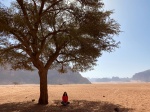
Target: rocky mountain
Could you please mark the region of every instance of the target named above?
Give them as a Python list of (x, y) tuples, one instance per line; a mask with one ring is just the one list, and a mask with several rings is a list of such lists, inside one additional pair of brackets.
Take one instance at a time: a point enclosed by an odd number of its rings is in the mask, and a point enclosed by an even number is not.
[(121, 78), (117, 77), (114, 77), (110, 78), (87, 78), (92, 82), (130, 82), (131, 79), (129, 78)]
[(132, 80), (140, 81), (145, 82), (150, 82), (150, 70), (147, 70), (142, 72), (136, 73), (134, 76), (133, 74)]
[[(0, 68), (0, 84), (10, 84), (14, 83), (23, 84), (39, 84), (39, 79), (38, 72), (37, 70), (30, 72), (32, 71), (17, 70), (19, 71), (7, 70)], [(60, 73), (56, 70), (49, 70), (48, 75), (48, 83), (51, 84), (90, 84), (91, 82), (87, 79), (83, 77), (77, 72), (73, 72), (70, 70), (69, 69), (67, 73)]]

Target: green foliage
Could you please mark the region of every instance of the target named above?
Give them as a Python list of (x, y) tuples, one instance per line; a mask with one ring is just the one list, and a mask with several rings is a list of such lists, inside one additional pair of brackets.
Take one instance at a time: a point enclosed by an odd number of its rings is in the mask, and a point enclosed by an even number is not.
[[(92, 69), (93, 66), (96, 65), (97, 58), (101, 56), (103, 51), (112, 52), (114, 48), (118, 47), (118, 43), (113, 38), (114, 35), (118, 35), (120, 31), (119, 24), (113, 19), (109, 16), (114, 12), (110, 11), (103, 11), (103, 3), (99, 0), (90, 0), (92, 1), (84, 0), (76, 0), (69, 2), (66, 0), (29, 0), (17, 0), (9, 7), (3, 7), (0, 4), (0, 63), (3, 64), (7, 63), (11, 65), (13, 69), (22, 69), (33, 70), (33, 66), (39, 69), (43, 68), (48, 70), (50, 68), (55, 67), (58, 65), (66, 66), (70, 65), (73, 70), (84, 71), (88, 69)], [(64, 71), (62, 68), (60, 71)]]

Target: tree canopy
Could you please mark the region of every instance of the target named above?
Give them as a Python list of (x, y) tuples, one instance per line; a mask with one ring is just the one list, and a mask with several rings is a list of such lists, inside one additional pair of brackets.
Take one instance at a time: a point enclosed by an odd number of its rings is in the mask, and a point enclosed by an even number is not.
[(112, 11), (105, 11), (102, 9), (103, 3), (97, 0), (88, 1), (86, 0), (76, 0), (72, 1), (64, 0), (17, 0), (13, 2), (9, 8), (1, 5), (0, 10), (0, 49), (1, 63), (7, 63), (11, 64), (13, 69), (26, 69), (31, 70), (34, 65), (37, 69), (41, 64), (44, 67), (49, 68), (58, 64), (65, 65), (70, 65), (74, 70), (78, 70), (83, 71), (93, 67), (96, 63), (96, 59), (102, 55), (102, 51), (106, 51), (111, 52), (119, 44), (111, 37), (114, 35), (119, 33), (119, 24), (115, 20), (110, 18)]

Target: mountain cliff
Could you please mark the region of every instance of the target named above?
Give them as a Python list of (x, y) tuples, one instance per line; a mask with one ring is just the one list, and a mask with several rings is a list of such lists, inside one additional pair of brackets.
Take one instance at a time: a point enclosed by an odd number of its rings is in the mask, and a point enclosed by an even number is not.
[[(14, 83), (25, 84), (39, 84), (39, 79), (38, 72), (37, 70), (30, 72), (32, 71), (17, 70), (19, 71), (7, 70), (0, 68), (0, 84), (10, 84)], [(48, 75), (48, 84), (90, 84), (91, 82), (87, 79), (83, 77), (77, 72), (73, 72), (70, 70), (69, 69), (67, 73), (63, 73), (63, 74), (58, 72), (57, 70), (49, 70)]]
[(142, 72), (136, 73), (134, 76), (133, 74), (132, 80), (140, 81), (145, 82), (150, 82), (150, 70), (147, 70)]

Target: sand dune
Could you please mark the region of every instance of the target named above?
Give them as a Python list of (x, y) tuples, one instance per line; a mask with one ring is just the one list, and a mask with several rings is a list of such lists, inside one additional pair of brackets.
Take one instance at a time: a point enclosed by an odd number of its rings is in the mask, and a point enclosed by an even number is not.
[[(39, 96), (39, 85), (1, 85), (0, 88), (0, 112), (115, 112), (114, 108), (119, 109), (119, 112), (150, 112), (150, 83), (118, 83), (120, 84), (114, 83), (105, 84), (107, 83), (102, 83), (100, 84), (85, 84), (79, 85), (81, 84), (71, 85), (49, 85), (48, 87), (49, 93), (49, 103), (47, 106), (43, 106), (37, 105), (38, 100)], [(60, 101), (61, 103), (61, 97), (64, 91), (67, 91), (69, 97), (69, 101), (72, 103), (67, 107), (65, 107), (61, 106)]]

